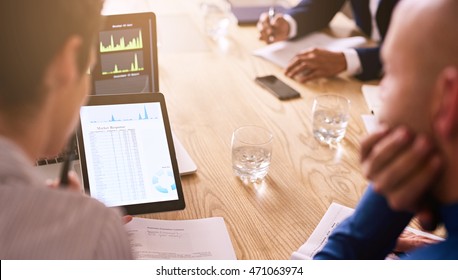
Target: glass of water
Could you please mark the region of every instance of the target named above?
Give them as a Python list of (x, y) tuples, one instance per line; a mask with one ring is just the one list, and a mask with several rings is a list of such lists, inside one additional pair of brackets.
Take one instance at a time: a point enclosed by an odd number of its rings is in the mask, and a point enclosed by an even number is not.
[(271, 160), (273, 136), (269, 130), (258, 126), (250, 125), (240, 127), (233, 132), (232, 139), (232, 165), (235, 175), (241, 179), (245, 183), (252, 183), (261, 182), (264, 178), (267, 175)]
[(339, 143), (344, 138), (349, 119), (350, 102), (351, 101), (344, 97), (335, 95), (321, 95), (314, 99), (312, 111), (313, 115), (313, 134), (316, 139), (323, 144), (332, 145)]
[(207, 0), (201, 4), (201, 8), (203, 13), (204, 21), (204, 30), (207, 35), (212, 38), (216, 40), (220, 38), (225, 37), (227, 34), (230, 23), (230, 5), (228, 1), (222, 0)]

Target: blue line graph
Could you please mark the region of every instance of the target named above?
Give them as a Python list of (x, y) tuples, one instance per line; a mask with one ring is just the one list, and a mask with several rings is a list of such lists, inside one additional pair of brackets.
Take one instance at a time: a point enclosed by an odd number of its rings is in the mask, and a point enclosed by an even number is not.
[[(95, 120), (91, 120), (90, 123), (102, 123), (123, 122), (128, 121), (151, 120), (155, 120), (159, 118), (159, 112), (155, 112), (157, 111), (155, 107), (149, 108), (154, 111), (149, 113), (147, 107), (148, 106), (144, 105), (140, 112), (131, 109), (140, 109), (138, 108), (129, 108), (129, 110), (124, 110), (127, 108), (122, 108), (122, 110), (111, 110), (105, 112), (110, 114), (105, 114), (106, 118), (101, 115)], [(118, 112), (113, 112), (113, 111), (117, 111)]]

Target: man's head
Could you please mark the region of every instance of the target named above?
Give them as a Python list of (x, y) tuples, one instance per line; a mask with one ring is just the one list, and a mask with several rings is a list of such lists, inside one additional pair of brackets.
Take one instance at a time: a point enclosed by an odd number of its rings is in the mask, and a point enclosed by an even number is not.
[[(55, 119), (48, 130), (49, 139), (56, 139), (57, 142), (48, 144), (60, 148), (71, 130), (70, 125), (76, 122), (77, 116), (77, 111), (89, 89), (89, 81), (86, 73), (94, 58), (94, 43), (102, 20), (100, 15), (103, 0), (1, 0), (0, 5), (0, 33), (2, 37), (0, 56), (0, 112), (4, 120), (9, 119), (14, 120), (18, 119), (29, 120), (37, 117), (47, 109), (55, 113)], [(52, 153), (56, 150), (43, 147), (45, 153)]]
[(406, 125), (415, 132), (424, 133), (434, 137), (434, 127), (443, 110), (446, 86), (455, 78), (452, 72), (458, 72), (458, 0), (439, 0), (435, 1), (423, 0), (405, 0), (400, 3), (395, 12), (391, 26), (382, 50), (382, 58), (384, 62), (385, 74), (382, 83), (382, 98), (384, 105), (379, 119), (390, 126)]
[(456, 174), (458, 170), (458, 44), (458, 0), (403, 0), (397, 8), (382, 51), (385, 69), (385, 75), (382, 82), (381, 93), (383, 104), (379, 120), (391, 127), (401, 125), (409, 127), (413, 132), (429, 136), (434, 142), (440, 155), (444, 162), (441, 180), (436, 180), (437, 186), (434, 190), (436, 198), (443, 203), (458, 202), (458, 178)]

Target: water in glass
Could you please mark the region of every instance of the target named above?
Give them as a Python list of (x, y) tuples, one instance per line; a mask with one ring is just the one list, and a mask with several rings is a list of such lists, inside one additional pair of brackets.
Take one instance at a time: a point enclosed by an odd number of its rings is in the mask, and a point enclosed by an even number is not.
[(329, 110), (318, 110), (314, 112), (313, 119), (313, 134), (316, 139), (321, 142), (327, 144), (335, 144), (341, 141), (345, 135), (347, 124), (348, 126), (348, 114), (344, 114), (342, 113)]
[(255, 182), (263, 179), (266, 175), (270, 166), (271, 152), (270, 150), (261, 147), (247, 146), (241, 146), (232, 150), (232, 156), (233, 168), (235, 175), (239, 177), (242, 181), (246, 181)]

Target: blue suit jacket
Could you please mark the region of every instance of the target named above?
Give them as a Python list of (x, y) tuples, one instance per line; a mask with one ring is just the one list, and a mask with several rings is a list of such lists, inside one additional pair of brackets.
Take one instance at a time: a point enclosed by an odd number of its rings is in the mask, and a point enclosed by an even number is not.
[[(337, 12), (341, 9), (346, 0), (302, 0), (299, 4), (287, 12), (290, 15), (297, 21), (297, 37), (303, 36), (311, 32), (327, 27), (329, 23)], [(382, 66), (380, 59), (380, 47), (372, 48), (357, 48), (356, 50), (361, 61), (362, 67), (362, 73), (357, 76), (361, 80), (375, 79), (380, 77)], [(369, 0), (350, 0), (355, 20), (355, 22), (366, 35), (370, 36), (372, 29), (372, 23), (369, 5)], [(392, 12), (399, 0), (381, 0), (376, 15), (376, 21), (382, 40), (385, 38), (391, 18)]]

